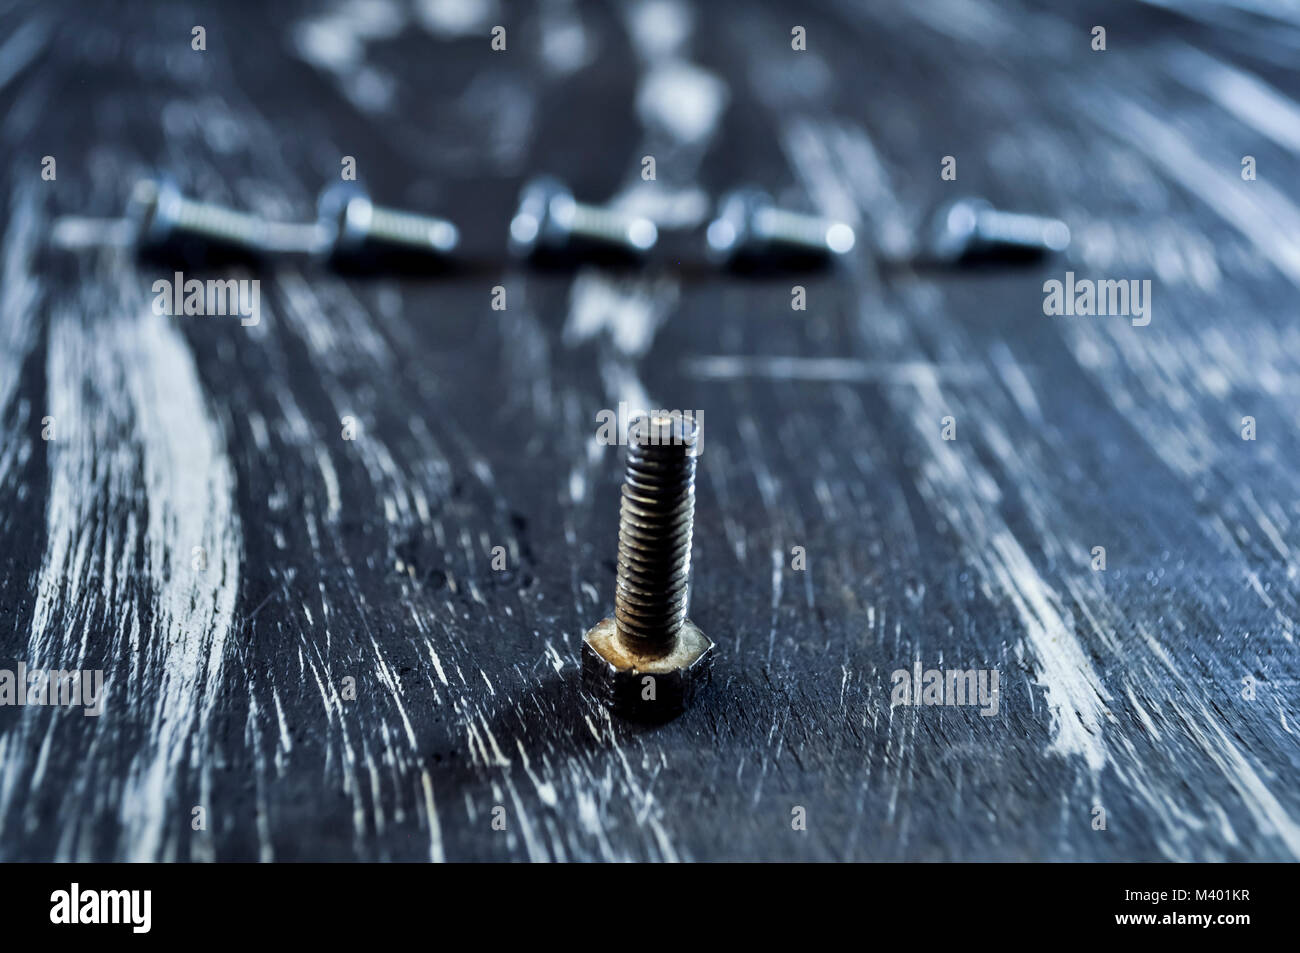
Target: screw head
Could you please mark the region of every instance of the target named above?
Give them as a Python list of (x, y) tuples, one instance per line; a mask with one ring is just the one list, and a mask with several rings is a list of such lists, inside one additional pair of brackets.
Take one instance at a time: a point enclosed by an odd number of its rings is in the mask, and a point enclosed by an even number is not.
[(572, 193), (563, 183), (551, 176), (538, 176), (527, 182), (521, 191), (518, 209), (510, 224), (510, 248), (515, 255), (526, 256), (539, 249), (554, 249), (563, 246), (569, 236), (576, 210), (576, 203)]
[(322, 191), (317, 204), (318, 222), (325, 236), (323, 246), (329, 253), (346, 256), (359, 252), (367, 239), (373, 214), (373, 205), (365, 189), (354, 181), (341, 181), (331, 185)]
[(168, 176), (145, 177), (137, 181), (132, 190), (127, 207), (127, 217), (133, 226), (135, 240), (138, 246), (151, 248), (163, 245), (171, 238), (183, 198), (183, 194), (174, 179)]
[(963, 197), (948, 202), (939, 207), (932, 218), (928, 248), (933, 257), (940, 261), (949, 262), (957, 261), (969, 251), (977, 235), (979, 213), (994, 208), (989, 201), (980, 198)]
[(711, 679), (715, 644), (689, 619), (683, 623), (673, 648), (667, 655), (657, 658), (637, 654), (619, 640), (615, 618), (602, 619), (585, 634), (582, 649), (582, 677), (584, 690), (620, 717), (643, 721), (664, 721), (680, 715)]
[(706, 239), (710, 257), (717, 261), (728, 261), (757, 250), (760, 244), (754, 228), (755, 220), (760, 210), (772, 206), (772, 198), (768, 193), (758, 187), (744, 187), (727, 193), (719, 200), (717, 215), (707, 228)]

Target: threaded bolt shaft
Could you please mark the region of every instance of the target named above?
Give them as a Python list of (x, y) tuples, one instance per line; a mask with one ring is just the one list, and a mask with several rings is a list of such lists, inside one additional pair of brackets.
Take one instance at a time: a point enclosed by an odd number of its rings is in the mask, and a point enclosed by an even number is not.
[(620, 246), (640, 247), (651, 233), (641, 224), (644, 220), (617, 211), (588, 204), (575, 202), (572, 207), (572, 218), (569, 230), (574, 237), (596, 243)]
[(706, 239), (711, 257), (721, 261), (732, 261), (748, 257), (781, 254), (819, 258), (847, 254), (855, 245), (855, 233), (850, 225), (811, 214), (783, 209), (775, 205), (769, 195), (761, 189), (749, 186), (730, 191), (719, 202), (717, 216), (708, 227)]
[(517, 254), (524, 255), (572, 252), (575, 245), (639, 256), (647, 252), (655, 245), (658, 235), (656, 226), (647, 218), (617, 209), (578, 202), (569, 188), (552, 176), (539, 176), (529, 181), (521, 191), (519, 207), (510, 225), (510, 247)]
[(931, 227), (930, 251), (940, 261), (955, 261), (966, 256), (995, 255), (999, 253), (1040, 254), (1063, 251), (1070, 242), (1070, 230), (1064, 222), (1051, 217), (1002, 211), (984, 199), (964, 198), (948, 203), (937, 212)]
[(619, 640), (630, 650), (646, 657), (661, 657), (672, 651), (687, 614), (695, 496), (694, 487), (698, 425), (689, 415), (673, 414), (637, 417), (629, 427), (627, 464), (620, 511), (615, 617)]
[(1041, 216), (1001, 211), (994, 208), (982, 208), (977, 211), (975, 239), (979, 245), (991, 247), (1005, 246), (1009, 248), (1053, 250), (1063, 246), (1068, 239), (1068, 229), (1057, 220)]
[(372, 206), (370, 227), (368, 237), (372, 240), (415, 250), (432, 251), (450, 251), (456, 246), (459, 232), (452, 223), (439, 218), (378, 206)]
[(334, 256), (344, 259), (379, 251), (433, 255), (445, 255), (454, 251), (459, 241), (459, 232), (454, 224), (443, 219), (374, 204), (363, 188), (353, 182), (339, 182), (325, 189), (318, 199), (318, 224), (325, 241), (321, 248)]
[(829, 253), (840, 254), (851, 249), (854, 242), (852, 230), (846, 224), (829, 222), (819, 216), (785, 210), (771, 206), (759, 209), (754, 214), (753, 227), (757, 238), (772, 245), (822, 254)]
[(183, 198), (177, 210), (174, 229), (179, 233), (201, 236), (214, 240), (253, 248), (260, 247), (264, 223), (256, 216), (208, 203)]
[(266, 222), (257, 216), (189, 198), (183, 195), (173, 181), (167, 178), (140, 180), (133, 190), (128, 214), (136, 223), (138, 244), (147, 247), (160, 247), (184, 237), (197, 238), (209, 243), (254, 253), (262, 252), (265, 246)]

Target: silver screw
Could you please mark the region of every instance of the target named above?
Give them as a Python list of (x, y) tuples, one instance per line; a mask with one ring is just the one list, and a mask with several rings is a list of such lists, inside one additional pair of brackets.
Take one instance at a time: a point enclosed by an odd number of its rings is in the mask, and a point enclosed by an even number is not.
[(972, 256), (1011, 255), (1035, 255), (1063, 251), (1070, 243), (1070, 230), (1063, 221), (1050, 217), (1001, 211), (983, 198), (961, 198), (945, 204), (935, 214), (931, 227), (929, 252), (939, 262), (951, 263)]
[(727, 193), (719, 202), (717, 215), (707, 228), (706, 238), (710, 255), (715, 261), (730, 262), (745, 258), (784, 254), (791, 254), (821, 258), (846, 254), (855, 246), (855, 233), (850, 225), (809, 214), (784, 210), (775, 206), (771, 197), (761, 189), (747, 187)]
[(258, 216), (186, 197), (171, 177), (161, 176), (137, 181), (128, 204), (127, 219), (134, 243), (144, 251), (182, 250), (178, 247), (189, 241), (210, 248), (252, 256), (260, 256), (275, 253), (308, 253), (316, 251), (323, 241), (318, 225), (266, 221)]
[(340, 182), (324, 190), (318, 200), (318, 226), (322, 234), (322, 250), (342, 258), (353, 258), (367, 253), (392, 252), (445, 256), (454, 251), (459, 243), (459, 231), (452, 222), (439, 218), (375, 205), (363, 189), (354, 182)]
[(580, 246), (619, 252), (636, 257), (642, 256), (656, 244), (658, 233), (655, 224), (647, 218), (597, 206), (577, 202), (569, 188), (555, 178), (544, 176), (529, 181), (521, 191), (519, 207), (510, 225), (510, 245), (512, 252), (520, 256), (564, 253)]
[(143, 249), (160, 249), (174, 246), (183, 239), (196, 239), (207, 245), (250, 254), (260, 254), (266, 250), (266, 223), (256, 216), (186, 197), (170, 177), (144, 178), (134, 186), (128, 206), (127, 218), (133, 222), (136, 245)]

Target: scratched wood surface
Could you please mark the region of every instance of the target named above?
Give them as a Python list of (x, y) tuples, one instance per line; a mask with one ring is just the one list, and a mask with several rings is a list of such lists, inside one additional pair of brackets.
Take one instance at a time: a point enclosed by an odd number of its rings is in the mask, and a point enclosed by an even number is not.
[[(759, 6), (358, 0), (332, 5), (0, 5), (0, 664), (104, 670), (105, 712), (0, 707), (0, 859), (214, 860), (1246, 860), (1300, 856), (1295, 629), (1300, 565), (1300, 341), (1294, 304), (1300, 279), (1300, 25), (1232, 6), (1028, 5), (1012, 0)], [(162, 167), (196, 195), (301, 220), (347, 154), (379, 200), (445, 214), (462, 226), (468, 264), (447, 274), (344, 276), (292, 259), (238, 275), (261, 280), (261, 321), (153, 315), (151, 282), (172, 273), (119, 247), (51, 248), (55, 219), (118, 216), (135, 177)], [(620, 403), (704, 411), (691, 616), (719, 645), (713, 686), (697, 707), (668, 726), (616, 724), (578, 692), (581, 634), (612, 609), (620, 450), (597, 443), (597, 414)], [(665, 247), (643, 270), (533, 269), (503, 258), (505, 226), (521, 181), (538, 170), (564, 175), (582, 196), (646, 209), (664, 227)], [(816, 273), (728, 275), (701, 265), (694, 241), (711, 196), (744, 180), (856, 225), (861, 241), (842, 268)], [(1066, 256), (1037, 266), (948, 271), (905, 264), (928, 209), (958, 193), (1064, 217), (1075, 237)], [(1063, 274), (1153, 281), (1151, 320), (1043, 316), (1043, 281)], [(921, 666), (999, 671), (1000, 708), (891, 706), (891, 672)], [(942, 156), (957, 158), (957, 182), (939, 180)], [(507, 26), (507, 51), (489, 49), (493, 25)], [(807, 27), (808, 51), (791, 51), (793, 25)], [(656, 156), (657, 181), (640, 181), (642, 156)], [(1092, 25), (1107, 27), (1107, 51), (1090, 49)], [(807, 311), (790, 309), (792, 285), (807, 288)], [(205, 26), (207, 51), (191, 50), (192, 26)], [(1240, 177), (1243, 155), (1257, 158), (1258, 180)]]

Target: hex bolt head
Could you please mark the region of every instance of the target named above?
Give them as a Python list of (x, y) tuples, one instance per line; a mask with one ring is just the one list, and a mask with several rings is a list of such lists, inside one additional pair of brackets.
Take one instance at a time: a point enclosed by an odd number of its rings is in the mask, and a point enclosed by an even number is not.
[(1070, 244), (1070, 231), (1065, 222), (1051, 217), (1007, 212), (997, 209), (984, 198), (965, 197), (948, 202), (939, 207), (932, 218), (927, 246), (930, 257), (941, 263), (955, 263), (965, 259), (979, 257), (1035, 257), (1062, 251)]
[(617, 715), (634, 720), (663, 721), (676, 716), (691, 704), (711, 677), (714, 643), (687, 618), (694, 507), (694, 478), (699, 429), (690, 415), (673, 414), (636, 417), (629, 427), (627, 463), (620, 510), (618, 560), (614, 617), (601, 620), (585, 634), (582, 649), (583, 688)]
[(134, 185), (127, 206), (127, 218), (132, 223), (136, 245), (142, 247), (161, 246), (171, 238), (177, 217), (176, 213), (182, 194), (174, 181), (168, 177), (139, 179)]
[(441, 218), (375, 205), (363, 187), (355, 182), (337, 182), (323, 190), (318, 200), (318, 226), (321, 232), (321, 250), (329, 256), (338, 259), (355, 260), (364, 256), (377, 257), (387, 254), (410, 254), (420, 256), (446, 256), (454, 252), (459, 243), (459, 231), (454, 224)]
[(689, 708), (711, 679), (714, 643), (689, 620), (684, 623), (678, 637), (675, 652), (663, 658), (644, 658), (628, 652), (618, 638), (616, 620), (612, 617), (602, 620), (585, 634), (582, 650), (582, 674), (584, 690), (618, 716), (632, 721), (659, 722), (670, 720)]
[(647, 218), (576, 201), (570, 189), (553, 176), (539, 176), (527, 182), (521, 191), (519, 205), (510, 225), (509, 247), (512, 253), (520, 257), (531, 256), (560, 255), (585, 249), (617, 253), (636, 258), (642, 257), (654, 247), (659, 236), (655, 224)]
[(784, 210), (777, 207), (768, 193), (752, 185), (730, 191), (719, 200), (716, 216), (707, 228), (706, 237), (709, 257), (716, 262), (725, 264), (747, 259), (782, 257), (825, 260), (848, 253), (855, 246), (855, 231), (847, 223), (829, 220), (816, 215)]

